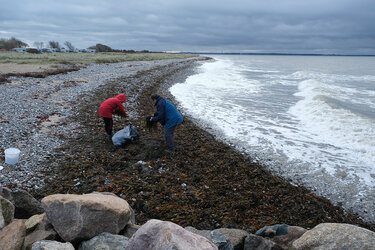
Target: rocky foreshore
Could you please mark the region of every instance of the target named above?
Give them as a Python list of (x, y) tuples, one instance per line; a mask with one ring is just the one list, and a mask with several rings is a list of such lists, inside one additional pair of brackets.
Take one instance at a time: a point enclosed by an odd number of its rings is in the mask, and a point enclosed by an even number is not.
[[(292, 185), (287, 181), (275, 176), (263, 167), (220, 141), (197, 125), (184, 113), (184, 122), (176, 131), (177, 152), (173, 155), (164, 153), (164, 141), (162, 129), (150, 132), (144, 126), (144, 118), (155, 111), (149, 97), (154, 93), (159, 93), (173, 100), (167, 89), (176, 82), (183, 82), (187, 76), (193, 73), (196, 65), (207, 58), (171, 60), (92, 65), (73, 72), (40, 78), (14, 76), (9, 78), (10, 83), (0, 84), (0, 125), (1, 155), (9, 146), (21, 149), (20, 160), (17, 165), (6, 165), (1, 158), (0, 183), (3, 189), (8, 188), (13, 197), (33, 195), (33, 203), (42, 201), (43, 206), (28, 215), (29, 208), (17, 209), (15, 218), (23, 221), (11, 220), (8, 214), (4, 220), (8, 226), (1, 231), (0, 241), (13, 225), (22, 228), (31, 215), (50, 219), (54, 233), (54, 239), (60, 242), (70, 241), (77, 248), (86, 236), (75, 239), (65, 238), (48, 214), (45, 201), (57, 194), (62, 200), (66, 200), (65, 194), (87, 195), (93, 192), (109, 192), (126, 202), (138, 221), (133, 231), (142, 225), (161, 226), (162, 231), (174, 238), (185, 232), (180, 227), (206, 236), (210, 241), (203, 244), (217, 244), (209, 237), (226, 235), (236, 247), (231, 234), (239, 234), (243, 245), (248, 241), (242, 241), (251, 234), (254, 242), (258, 242), (257, 232), (267, 226), (267, 235), (296, 229), (299, 232), (310, 232), (309, 237), (317, 238), (314, 229), (323, 227), (324, 235), (338, 230), (353, 232), (350, 228), (365, 228), (374, 231), (375, 225), (363, 221), (358, 216), (333, 205), (326, 199), (316, 196), (304, 187)], [(102, 100), (124, 92), (128, 97), (124, 107), (131, 118), (124, 124), (131, 123), (137, 127), (140, 135), (135, 142), (125, 147), (115, 147), (106, 138), (102, 122), (98, 114), (98, 108)], [(123, 119), (114, 118), (114, 131), (124, 128)], [(83, 219), (83, 216), (66, 218), (69, 226)], [(76, 203), (68, 203), (80, 208), (81, 198), (68, 197)], [(119, 224), (114, 231), (106, 228), (103, 232), (111, 233), (117, 239)], [(171, 234), (169, 228), (177, 226), (177, 235)], [(98, 230), (92, 237), (106, 238)], [(122, 215), (117, 219), (111, 218), (117, 224), (124, 219)], [(98, 212), (101, 221), (109, 217)], [(351, 240), (348, 235), (338, 235), (336, 241), (341, 237)], [(273, 248), (272, 242), (266, 241), (265, 246)], [(24, 211), (27, 215), (19, 216), (17, 211)], [(84, 215), (91, 205), (82, 210)], [(76, 235), (81, 235), (78, 231), (71, 231)], [(60, 201), (50, 203), (57, 206)]]
[(31, 249), (36, 250), (60, 250), (77, 249), (82, 250), (105, 249), (179, 249), (183, 250), (214, 249), (231, 250), (274, 249), (374, 249), (375, 243), (375, 232), (349, 224), (331, 223), (322, 223), (309, 230), (297, 226), (282, 224), (272, 225), (264, 227), (253, 234), (241, 229), (229, 228), (218, 228), (214, 230), (199, 230), (190, 226), (184, 228), (174, 222), (152, 219), (141, 225), (136, 224), (136, 215), (127, 201), (111, 193), (69, 194), (56, 194), (45, 197), (39, 202), (25, 191), (13, 191), (7, 188), (0, 188), (0, 249), (5, 250)]

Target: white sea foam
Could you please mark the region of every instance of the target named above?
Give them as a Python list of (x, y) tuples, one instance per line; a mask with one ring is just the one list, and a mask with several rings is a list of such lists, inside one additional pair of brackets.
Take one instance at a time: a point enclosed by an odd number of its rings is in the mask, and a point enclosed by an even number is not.
[[(289, 112), (299, 120), (299, 133), (310, 137), (313, 142), (327, 144), (343, 157), (342, 161), (361, 165), (368, 170), (370, 175), (375, 170), (373, 164), (375, 161), (375, 131), (374, 120), (354, 113), (335, 104), (331, 96), (335, 96), (335, 87), (330, 86), (314, 80), (306, 80), (299, 84), (299, 91), (295, 95), (303, 97), (303, 99), (299, 101), (289, 109)], [(375, 183), (370, 177), (363, 180), (369, 185), (375, 185)], [(330, 158), (326, 157), (326, 163), (329, 167)], [(324, 150), (327, 150), (328, 146)]]
[(375, 91), (375, 74), (368, 65), (375, 62), (365, 57), (366, 71), (362, 73), (360, 65), (356, 68), (348, 61), (341, 63), (348, 68), (336, 68), (334, 63), (329, 64), (331, 68), (324, 67), (325, 60), (339, 60), (335, 58), (265, 57), (228, 57), (217, 57), (217, 60), (203, 64), (196, 75), (191, 76), (183, 83), (174, 85), (170, 90), (182, 106), (185, 111), (211, 127), (213, 131), (235, 146), (242, 149), (254, 159), (260, 161), (282, 176), (303, 184), (312, 189), (318, 194), (323, 195), (335, 202), (342, 203), (345, 208), (354, 210), (370, 220), (375, 221), (375, 204), (370, 200), (374, 197), (375, 185), (375, 102), (373, 98)]

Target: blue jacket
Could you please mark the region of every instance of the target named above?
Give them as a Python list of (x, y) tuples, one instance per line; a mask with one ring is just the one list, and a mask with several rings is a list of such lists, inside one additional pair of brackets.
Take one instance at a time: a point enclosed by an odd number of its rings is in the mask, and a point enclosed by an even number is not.
[(182, 123), (183, 119), (181, 115), (178, 111), (175, 106), (166, 99), (159, 97), (156, 102), (155, 105), (157, 109), (157, 111), (154, 115), (152, 121), (159, 121), (161, 124), (165, 126), (165, 129), (168, 129), (178, 124)]

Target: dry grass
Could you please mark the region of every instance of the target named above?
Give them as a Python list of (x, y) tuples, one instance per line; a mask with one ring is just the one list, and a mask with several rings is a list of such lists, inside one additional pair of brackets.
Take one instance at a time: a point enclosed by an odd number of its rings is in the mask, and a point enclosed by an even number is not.
[(10, 52), (0, 52), (0, 63), (32, 64), (47, 64), (51, 65), (68, 64), (81, 64), (88, 65), (94, 63), (115, 63), (125, 61), (148, 61), (152, 60), (175, 59), (180, 59), (194, 57), (197, 55), (181, 54), (157, 53), (116, 53), (112, 52), (90, 53), (49, 53), (35, 54), (14, 52)]

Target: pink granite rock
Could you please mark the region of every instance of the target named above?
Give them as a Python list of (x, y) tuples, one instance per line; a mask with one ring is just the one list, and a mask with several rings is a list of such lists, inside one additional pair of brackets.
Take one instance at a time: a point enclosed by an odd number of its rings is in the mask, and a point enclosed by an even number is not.
[(128, 245), (125, 249), (177, 249), (186, 250), (207, 249), (205, 250), (214, 249), (218, 249), (215, 245), (206, 238), (188, 231), (176, 224), (171, 222), (163, 221), (152, 219), (139, 228), (129, 241)]
[(42, 199), (42, 204), (45, 210), (48, 219), (62, 239), (71, 242), (89, 239), (103, 232), (108, 232), (114, 234), (118, 234), (125, 226), (129, 222), (130, 216), (130, 205), (124, 200), (115, 196), (94, 193), (92, 194), (77, 195), (71, 194), (58, 194), (48, 196)]

